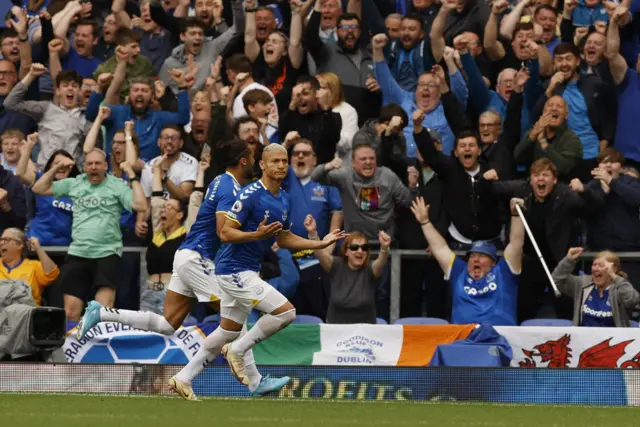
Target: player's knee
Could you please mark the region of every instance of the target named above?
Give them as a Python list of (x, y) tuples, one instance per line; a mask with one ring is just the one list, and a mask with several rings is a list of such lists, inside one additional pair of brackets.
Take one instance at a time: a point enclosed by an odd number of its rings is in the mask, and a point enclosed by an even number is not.
[(221, 335), (220, 336), (224, 343), (228, 343), (232, 342), (240, 336), (240, 332), (238, 331), (234, 331), (226, 330), (221, 327), (219, 327), (213, 332), (219, 335)]
[(163, 316), (158, 322), (156, 331), (160, 333), (160, 334), (167, 335), (173, 335), (179, 326), (179, 324), (177, 327), (168, 322)]
[(291, 309), (286, 311), (275, 316), (278, 317), (284, 324), (284, 326), (291, 324), (295, 319), (296, 317), (296, 310), (297, 309), (293, 308)]

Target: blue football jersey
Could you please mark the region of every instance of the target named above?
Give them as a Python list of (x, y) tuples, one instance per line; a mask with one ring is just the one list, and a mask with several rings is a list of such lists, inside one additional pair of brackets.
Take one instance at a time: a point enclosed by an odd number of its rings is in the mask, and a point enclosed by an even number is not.
[(241, 192), (241, 187), (232, 174), (225, 172), (214, 179), (209, 186), (195, 220), (187, 236), (179, 249), (189, 249), (198, 252), (201, 256), (210, 260), (214, 260), (222, 242), (217, 235), (217, 228), (216, 213), (225, 213), (231, 209), (236, 200), (237, 195)]
[[(250, 232), (256, 231), (260, 223), (267, 217), (267, 225), (279, 221), (283, 226), (283, 232), (289, 232), (291, 227), (289, 215), (291, 203), (289, 195), (281, 188), (276, 196), (266, 189), (260, 180), (246, 187), (241, 191), (232, 207), (227, 213), (227, 220), (233, 221), (239, 224), (241, 231)], [(216, 274), (225, 275), (246, 271), (260, 271), (262, 258), (266, 250), (270, 248), (273, 243), (273, 239), (266, 239), (257, 241), (224, 245), (218, 254), (216, 261)]]
[(467, 273), (467, 263), (458, 257), (454, 255), (449, 272), (449, 280), (453, 295), (452, 324), (463, 324), (489, 322), (493, 325), (516, 326), (517, 300), (517, 289), (519, 274), (513, 273), (504, 257), (482, 278), (476, 281)]
[(603, 295), (601, 298), (596, 287), (594, 287), (583, 302), (582, 309), (582, 321), (581, 326), (594, 327), (615, 327), (615, 323), (613, 318), (613, 314), (609, 296), (609, 289), (603, 290)]

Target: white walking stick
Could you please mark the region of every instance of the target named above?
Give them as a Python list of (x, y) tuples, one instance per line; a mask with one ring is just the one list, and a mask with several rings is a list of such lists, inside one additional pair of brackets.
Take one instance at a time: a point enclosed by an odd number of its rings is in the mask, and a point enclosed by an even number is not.
[(528, 224), (521, 209), (520, 205), (516, 203), (515, 205), (517, 212), (520, 217), (522, 221), (527, 234), (528, 235), (547, 276), (549, 281), (553, 288), (556, 297), (560, 297), (561, 293), (558, 289), (554, 281), (547, 265), (542, 255), (538, 245)]

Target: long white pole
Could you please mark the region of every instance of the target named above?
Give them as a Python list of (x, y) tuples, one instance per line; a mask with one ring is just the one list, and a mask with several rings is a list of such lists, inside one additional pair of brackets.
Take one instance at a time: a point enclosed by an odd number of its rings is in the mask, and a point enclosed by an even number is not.
[(556, 297), (560, 297), (561, 293), (558, 289), (553, 279), (550, 271), (542, 255), (538, 245), (519, 205), (517, 203), (515, 206), (518, 214), (522, 221), (525, 228), (526, 232), (529, 237), (539, 259), (542, 265), (550, 283), (552, 286)]

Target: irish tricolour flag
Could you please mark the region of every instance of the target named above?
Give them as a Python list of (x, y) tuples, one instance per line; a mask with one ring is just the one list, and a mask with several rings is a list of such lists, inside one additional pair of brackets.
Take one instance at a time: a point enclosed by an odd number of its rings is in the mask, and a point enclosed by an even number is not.
[(414, 325), (370, 325), (366, 324), (344, 325), (318, 324), (320, 325), (291, 325), (253, 348), (257, 364), (290, 365), (366, 365), (389, 366), (427, 366), (431, 359), (438, 345), (447, 344), (466, 339), (477, 325), (432, 325), (428, 326)]

